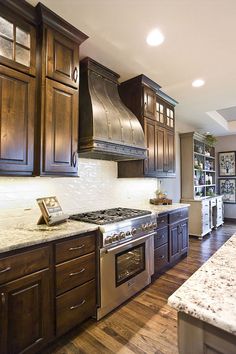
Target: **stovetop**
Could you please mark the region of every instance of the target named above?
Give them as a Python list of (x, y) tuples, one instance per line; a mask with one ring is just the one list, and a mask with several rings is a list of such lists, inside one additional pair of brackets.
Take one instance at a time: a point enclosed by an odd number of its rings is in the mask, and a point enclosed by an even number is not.
[(136, 218), (142, 216), (151, 214), (151, 211), (145, 210), (133, 209), (118, 207), (119, 208), (115, 208), (95, 211), (93, 212), (89, 212), (77, 214), (70, 216), (70, 219), (101, 225), (109, 224), (114, 223), (128, 219)]

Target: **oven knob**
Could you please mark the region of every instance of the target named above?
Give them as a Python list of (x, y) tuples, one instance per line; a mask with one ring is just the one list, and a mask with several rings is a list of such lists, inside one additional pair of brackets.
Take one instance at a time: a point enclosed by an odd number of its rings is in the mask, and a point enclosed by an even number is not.
[(119, 239), (124, 239), (125, 237), (125, 233), (124, 232), (120, 232), (119, 235)]
[(132, 235), (135, 235), (137, 233), (137, 229), (135, 228), (133, 228), (131, 232)]
[(152, 225), (153, 228), (156, 228), (157, 227), (157, 223), (153, 222)]
[(112, 242), (115, 242), (119, 240), (119, 235), (118, 234), (114, 234), (112, 237)]
[(111, 238), (110, 236), (105, 239), (105, 244), (113, 243), (112, 242), (112, 236)]
[(153, 228), (153, 224), (151, 223), (148, 225), (149, 229), (152, 229)]
[(129, 232), (128, 230), (126, 233), (126, 236), (130, 236), (131, 234), (130, 230)]

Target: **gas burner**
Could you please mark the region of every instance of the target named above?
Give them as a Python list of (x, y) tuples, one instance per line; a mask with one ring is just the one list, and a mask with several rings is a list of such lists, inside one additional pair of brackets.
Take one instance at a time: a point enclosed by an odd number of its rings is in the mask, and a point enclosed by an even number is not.
[(70, 218), (75, 220), (80, 221), (98, 224), (98, 225), (102, 225), (114, 223), (125, 220), (151, 214), (151, 211), (144, 210), (132, 209), (119, 207), (117, 208), (116, 208), (101, 210), (96, 211), (72, 215)]

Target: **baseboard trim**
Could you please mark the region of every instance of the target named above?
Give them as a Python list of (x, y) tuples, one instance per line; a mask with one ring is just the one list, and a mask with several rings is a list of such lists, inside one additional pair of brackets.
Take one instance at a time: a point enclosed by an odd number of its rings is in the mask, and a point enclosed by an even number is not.
[(224, 218), (225, 223), (226, 222), (235, 223), (236, 225), (236, 218)]

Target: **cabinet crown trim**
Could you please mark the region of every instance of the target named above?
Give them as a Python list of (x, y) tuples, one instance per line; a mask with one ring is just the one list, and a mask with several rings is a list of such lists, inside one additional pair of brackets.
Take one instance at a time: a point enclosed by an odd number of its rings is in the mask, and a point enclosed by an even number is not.
[(49, 9), (41, 3), (38, 3), (36, 7), (38, 23), (39, 25), (43, 23), (51, 27), (66, 36), (79, 44), (79, 45), (87, 39), (89, 38), (88, 36), (69, 23)]

